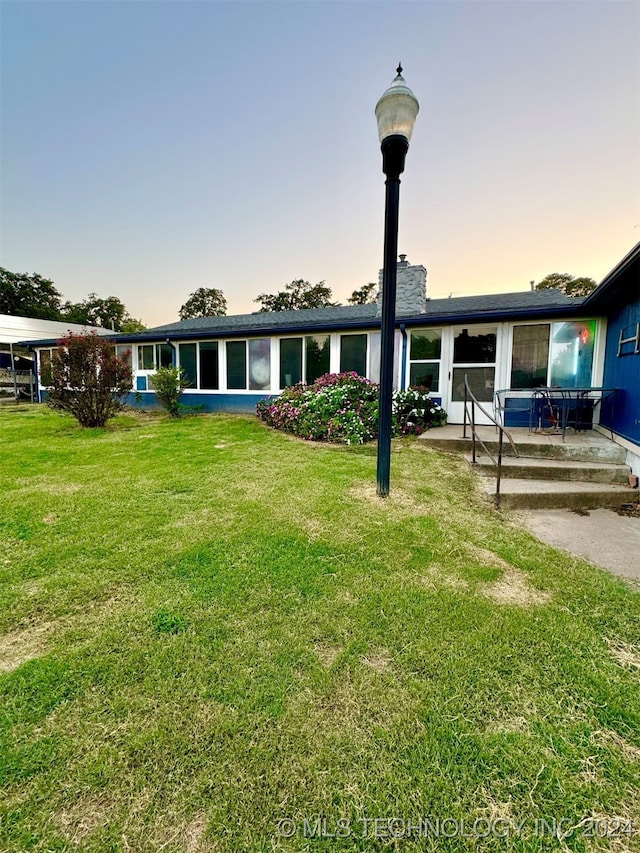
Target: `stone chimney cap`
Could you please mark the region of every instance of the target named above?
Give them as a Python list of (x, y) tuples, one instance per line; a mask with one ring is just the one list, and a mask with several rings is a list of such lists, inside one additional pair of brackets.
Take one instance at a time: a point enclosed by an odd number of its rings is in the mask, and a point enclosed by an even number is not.
[(408, 262), (406, 260), (407, 256), (408, 255), (404, 254), (400, 254), (399, 256), (400, 260), (401, 261), (399, 262), (404, 264)]

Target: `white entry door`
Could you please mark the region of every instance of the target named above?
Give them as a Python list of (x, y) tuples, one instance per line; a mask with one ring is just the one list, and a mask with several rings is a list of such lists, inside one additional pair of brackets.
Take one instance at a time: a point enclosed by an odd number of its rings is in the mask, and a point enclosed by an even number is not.
[[(464, 387), (466, 374), (471, 391), (488, 412), (493, 412), (493, 396), (495, 388), (498, 341), (498, 326), (494, 325), (473, 325), (452, 328), (453, 340), (452, 366), (450, 371), (448, 421), (452, 423), (464, 423)], [(491, 422), (476, 407), (476, 423), (487, 424)]]

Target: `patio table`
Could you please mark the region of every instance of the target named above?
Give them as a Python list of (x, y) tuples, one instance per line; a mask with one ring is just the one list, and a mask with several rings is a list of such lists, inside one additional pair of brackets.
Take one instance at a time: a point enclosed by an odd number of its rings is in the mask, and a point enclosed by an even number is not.
[(559, 387), (544, 387), (533, 389), (532, 395), (531, 418), (537, 417), (537, 427), (536, 432), (542, 432), (545, 408), (548, 414), (548, 418), (561, 433), (564, 442), (567, 428), (574, 428), (577, 432), (586, 428), (587, 421), (591, 423), (595, 408), (605, 400), (614, 397), (619, 389), (615, 388), (595, 387), (564, 388)]

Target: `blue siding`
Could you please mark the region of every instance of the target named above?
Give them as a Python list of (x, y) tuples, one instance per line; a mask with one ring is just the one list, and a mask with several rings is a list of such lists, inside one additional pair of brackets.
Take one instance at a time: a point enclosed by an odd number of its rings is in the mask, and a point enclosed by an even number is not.
[(621, 356), (617, 355), (621, 329), (628, 329), (640, 321), (640, 297), (609, 315), (604, 370), (604, 386), (621, 389), (612, 400), (603, 402), (600, 423), (622, 437), (640, 446), (640, 353)]
[[(200, 410), (210, 412), (255, 413), (255, 407), (260, 400), (265, 399), (270, 395), (256, 393), (252, 394), (216, 393), (208, 394), (191, 394), (185, 391), (180, 398), (181, 405), (196, 407)], [(126, 400), (128, 406), (145, 408), (157, 408), (159, 404), (155, 393), (129, 394)]]

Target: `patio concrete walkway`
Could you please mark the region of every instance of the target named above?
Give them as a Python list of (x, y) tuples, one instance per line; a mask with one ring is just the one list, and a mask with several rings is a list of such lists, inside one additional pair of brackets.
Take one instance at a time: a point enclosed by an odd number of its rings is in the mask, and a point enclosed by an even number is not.
[(620, 577), (640, 583), (640, 517), (623, 516), (610, 509), (594, 509), (582, 514), (560, 509), (556, 510), (536, 510), (520, 511), (519, 516), (525, 526), (540, 540), (577, 556), (582, 557)]

